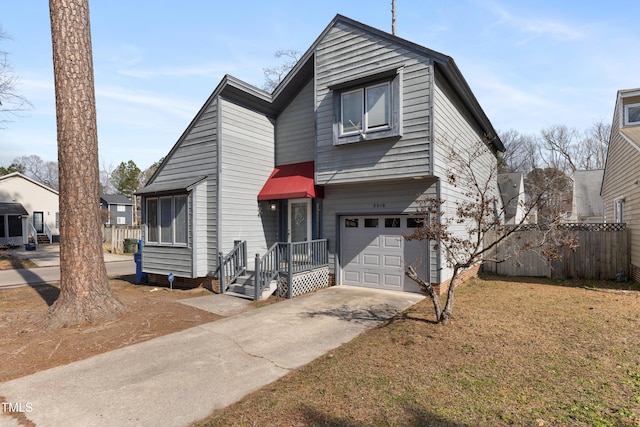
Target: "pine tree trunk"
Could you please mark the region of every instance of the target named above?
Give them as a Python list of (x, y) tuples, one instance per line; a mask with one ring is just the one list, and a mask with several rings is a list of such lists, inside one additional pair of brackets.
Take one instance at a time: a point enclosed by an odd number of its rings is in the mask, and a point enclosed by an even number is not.
[(109, 287), (103, 255), (100, 229), (99, 194), (99, 166), (94, 83), (88, 0), (49, 0), (50, 10), (55, 83), (60, 194), (60, 260), (61, 276), (59, 297), (49, 310), (46, 326), (52, 328), (116, 318), (125, 309)]

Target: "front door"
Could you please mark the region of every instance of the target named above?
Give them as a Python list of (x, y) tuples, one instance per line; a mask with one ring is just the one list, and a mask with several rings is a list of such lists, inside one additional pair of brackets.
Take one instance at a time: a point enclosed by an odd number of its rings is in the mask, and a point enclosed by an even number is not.
[(40, 234), (44, 233), (44, 213), (42, 212), (33, 212), (33, 225), (37, 233)]
[(303, 199), (290, 199), (288, 203), (288, 229), (287, 238), (288, 242), (294, 242), (307, 241), (311, 240), (311, 198), (305, 198)]

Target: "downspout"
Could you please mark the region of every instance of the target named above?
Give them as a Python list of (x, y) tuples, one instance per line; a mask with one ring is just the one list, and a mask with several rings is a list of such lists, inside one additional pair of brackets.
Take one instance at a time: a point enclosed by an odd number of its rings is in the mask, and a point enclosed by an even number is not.
[[(216, 105), (216, 121), (217, 119), (216, 129), (216, 190), (216, 247), (214, 251), (214, 256), (217, 260), (217, 254), (221, 253), (222, 245), (221, 234), (222, 220), (221, 216), (222, 212), (221, 202), (222, 194), (221, 188), (222, 172), (222, 143), (221, 139), (222, 129), (222, 120), (221, 115), (222, 106), (220, 102), (220, 97), (216, 97), (215, 101)], [(217, 269), (222, 275), (221, 266), (217, 261)]]

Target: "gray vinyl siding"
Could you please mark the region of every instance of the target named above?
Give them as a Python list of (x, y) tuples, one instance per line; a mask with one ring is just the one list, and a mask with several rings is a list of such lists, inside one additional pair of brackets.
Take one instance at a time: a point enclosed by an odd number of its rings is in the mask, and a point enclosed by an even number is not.
[[(464, 182), (460, 182), (458, 186), (450, 185), (446, 178), (449, 174), (452, 164), (449, 158), (452, 146), (459, 153), (465, 153), (475, 149), (476, 144), (484, 137), (468, 118), (462, 105), (450, 89), (443, 81), (436, 79), (434, 87), (434, 108), (433, 112), (434, 120), (434, 173), (441, 178), (441, 192), (440, 196), (445, 202), (443, 210), (447, 216), (456, 218), (456, 203), (465, 200), (463, 193)], [(478, 182), (484, 183), (488, 180), (493, 181), (494, 196), (498, 196), (497, 177), (496, 171), (497, 159), (492, 153), (487, 151), (487, 155), (474, 159), (474, 173), (478, 178)], [(459, 224), (454, 221), (450, 227), (451, 231), (463, 238), (468, 238), (465, 224)], [(446, 264), (444, 254), (442, 254), (443, 263), (441, 281), (447, 281), (452, 276), (452, 269)]]
[(226, 254), (233, 246), (234, 240), (246, 240), (249, 257), (267, 251), (267, 238), (260, 207), (257, 198), (258, 194), (273, 170), (274, 160), (274, 122), (264, 115), (220, 98), (221, 132), (220, 212), (222, 224), (220, 250)]
[[(194, 120), (171, 151), (152, 182), (161, 183), (206, 176), (206, 204), (201, 204), (203, 195), (199, 192), (195, 203), (197, 208), (202, 207), (204, 212), (196, 211), (195, 216), (199, 223), (195, 228), (193, 211), (189, 216), (189, 233), (198, 233), (197, 240), (199, 247), (193, 249), (193, 238), (189, 238), (189, 247), (145, 246), (143, 260), (143, 270), (150, 273), (167, 274), (171, 272), (180, 277), (199, 277), (203, 271), (212, 272), (217, 268), (216, 245), (217, 229), (216, 225), (217, 185), (216, 181), (217, 163), (217, 100), (213, 99)], [(198, 252), (201, 244), (206, 245), (207, 251)], [(203, 227), (202, 221), (202, 213), (207, 216)], [(198, 276), (193, 270), (194, 265), (198, 266)], [(190, 210), (195, 200), (190, 198)], [(194, 259), (193, 250), (199, 259)]]
[[(108, 205), (109, 209), (112, 215), (109, 220), (109, 224), (120, 225), (133, 225), (132, 219), (133, 213), (133, 205), (125, 205), (125, 211), (120, 213), (117, 209), (118, 205), (114, 204)], [(118, 217), (125, 217), (125, 224), (118, 224)]]
[(622, 106), (616, 102), (612, 125), (611, 140), (608, 150), (601, 194), (605, 212), (605, 222), (611, 223), (615, 222), (614, 211), (614, 203), (616, 199), (624, 198), (623, 222), (626, 223), (631, 235), (631, 263), (634, 269), (640, 269), (640, 191), (637, 182), (640, 178), (640, 147), (635, 146), (620, 134), (621, 112)]
[(314, 160), (315, 125), (314, 106), (314, 86), (311, 80), (283, 111), (277, 118), (276, 127), (276, 145), (275, 162), (276, 166), (312, 161)]
[[(322, 238), (329, 239), (329, 252), (330, 272), (335, 270), (335, 255), (339, 249), (335, 243), (339, 241), (338, 230), (338, 215), (356, 215), (415, 214), (418, 207), (417, 200), (420, 196), (436, 197), (437, 193), (436, 179), (422, 179), (420, 180), (397, 180), (378, 183), (374, 186), (365, 184), (348, 184), (325, 187), (325, 198), (322, 205)], [(430, 261), (431, 281), (437, 283), (437, 273), (438, 261), (435, 251), (431, 251), (432, 256)]]
[[(321, 185), (371, 180), (383, 180), (431, 175), (430, 166), (430, 84), (433, 66), (431, 59), (423, 55), (380, 38), (359, 28), (338, 22), (318, 45), (316, 52), (316, 113), (317, 127), (316, 134), (317, 154), (316, 161), (317, 183)], [(333, 93), (328, 87), (391, 68), (402, 68), (401, 83), (401, 121), (402, 137), (383, 140), (365, 141), (335, 146), (333, 139), (334, 105)]]

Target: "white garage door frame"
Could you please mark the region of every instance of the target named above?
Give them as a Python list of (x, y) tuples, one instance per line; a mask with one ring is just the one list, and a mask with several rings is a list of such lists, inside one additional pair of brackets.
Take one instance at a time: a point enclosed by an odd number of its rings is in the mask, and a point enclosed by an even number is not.
[(429, 278), (429, 245), (420, 241), (406, 241), (401, 235), (409, 234), (416, 225), (415, 217), (401, 214), (364, 214), (348, 215), (342, 214), (337, 216), (339, 235), (339, 254), (336, 271), (339, 284), (412, 292), (420, 292), (418, 285), (405, 276), (404, 272), (409, 264), (414, 266), (421, 277)]

